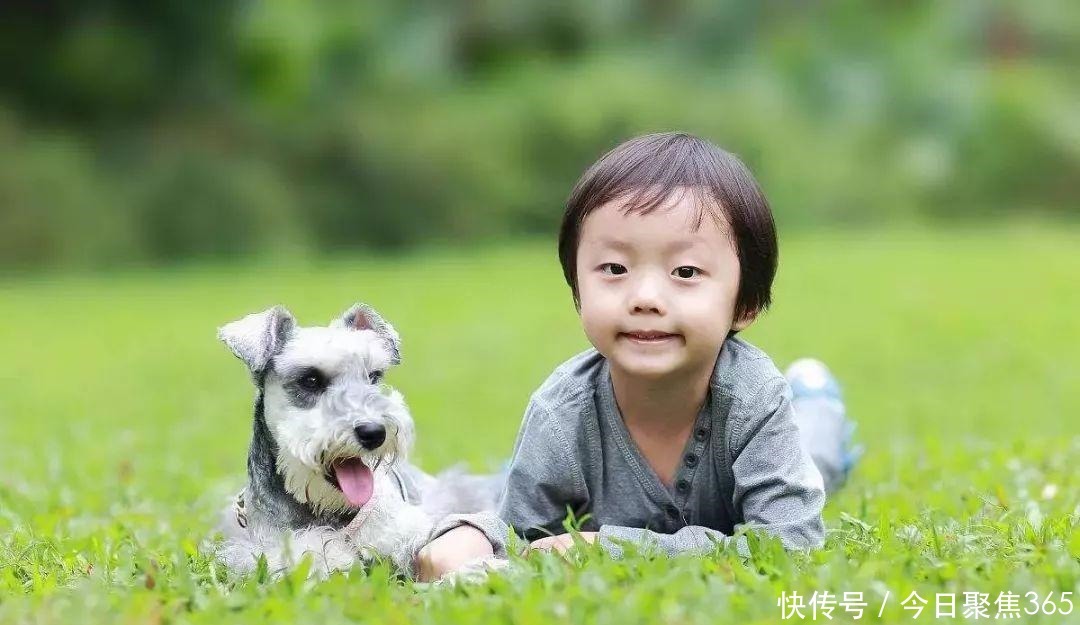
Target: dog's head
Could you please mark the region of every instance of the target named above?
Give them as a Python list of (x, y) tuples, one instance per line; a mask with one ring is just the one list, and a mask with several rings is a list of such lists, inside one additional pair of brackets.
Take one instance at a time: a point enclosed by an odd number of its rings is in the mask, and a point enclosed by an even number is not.
[(387, 370), (400, 362), (400, 341), (395, 329), (368, 305), (356, 304), (325, 327), (299, 327), (290, 312), (280, 306), (242, 318), (219, 328), (218, 336), (248, 367), (255, 383), (262, 393), (265, 423), (277, 446), (276, 470), (283, 476), (286, 490), (300, 502), (309, 504), (318, 511), (336, 512), (362, 507), (373, 495), (375, 472), (406, 456), (413, 442), (414, 425), (401, 394), (381, 383)]

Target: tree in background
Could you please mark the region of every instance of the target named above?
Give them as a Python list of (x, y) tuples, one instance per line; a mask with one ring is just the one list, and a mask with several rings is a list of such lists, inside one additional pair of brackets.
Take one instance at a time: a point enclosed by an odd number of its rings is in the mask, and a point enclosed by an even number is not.
[(784, 228), (815, 224), (885, 225), (915, 220), (1039, 213), (1075, 218), (1080, 167), (1080, 87), (1073, 71), (1080, 60), (1080, 12), (1073, 3), (744, 3), (656, 2), (410, 2), (404, 3), (170, 2), (10, 2), (0, 8), (0, 190), (0, 267), (90, 266), (310, 250), (401, 247), (428, 241), (469, 241), (554, 232), (565, 195), (582, 169), (604, 151), (632, 134), (677, 128), (700, 134), (740, 154), (758, 174)]

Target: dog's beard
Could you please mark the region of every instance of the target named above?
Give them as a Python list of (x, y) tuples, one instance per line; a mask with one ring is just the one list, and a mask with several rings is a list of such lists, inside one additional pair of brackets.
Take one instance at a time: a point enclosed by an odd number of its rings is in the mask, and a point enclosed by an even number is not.
[[(369, 464), (358, 457), (348, 462), (361, 464), (349, 468), (354, 474), (344, 476), (331, 464), (325, 468), (313, 469), (282, 449), (277, 458), (277, 469), (283, 477), (285, 489), (299, 502), (310, 506), (316, 514), (338, 513), (356, 509), (368, 502), (374, 493), (376, 478), (375, 470)], [(344, 488), (339, 483), (344, 479), (345, 483)]]
[(369, 501), (374, 494), (378, 475), (391, 465), (385, 455), (361, 452), (357, 447), (351, 446), (335, 450), (329, 450), (319, 455), (320, 459), (312, 464), (310, 456), (301, 458), (292, 453), (288, 447), (280, 446), (277, 461), (277, 469), (284, 479), (285, 488), (297, 501), (310, 505), (316, 513), (329, 512), (333, 513), (360, 508)]

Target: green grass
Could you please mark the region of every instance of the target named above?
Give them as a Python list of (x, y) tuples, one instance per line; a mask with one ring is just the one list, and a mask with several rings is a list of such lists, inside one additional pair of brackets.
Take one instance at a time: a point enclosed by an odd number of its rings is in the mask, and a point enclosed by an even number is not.
[[(934, 593), (988, 592), (1039, 593), (1080, 592), (1080, 438), (1076, 424), (1080, 405), (1080, 230), (1041, 227), (802, 236), (785, 239), (774, 309), (746, 334), (781, 366), (801, 355), (824, 358), (841, 379), (868, 453), (850, 482), (826, 507), (827, 547), (809, 557), (785, 555), (774, 542), (762, 542), (749, 563), (726, 551), (703, 558), (609, 560), (596, 552), (579, 553), (567, 564), (552, 556), (535, 558), (481, 586), (455, 589), (418, 586), (391, 580), (384, 568), (314, 584), (297, 577), (272, 582), (231, 579), (196, 551), (225, 497), (243, 482), (252, 393), (243, 367), (213, 337), (217, 325), (278, 302), (287, 304), (303, 324), (324, 323), (358, 299), (371, 303), (396, 325), (403, 338), (404, 363), (387, 380), (405, 393), (419, 427), (418, 464), (433, 471), (463, 460), (478, 471), (494, 467), (508, 455), (528, 395), (557, 363), (586, 346), (550, 245), (519, 245), (468, 251), (432, 251), (400, 258), (360, 258), (291, 266), (197, 267), (93, 277), (7, 279), (0, 292), (0, 623), (422, 622), (768, 623), (778, 622), (780, 592), (862, 592), (869, 605), (862, 621), (911, 622), (898, 602), (914, 590), (931, 603), (918, 621), (933, 619)], [(1047, 623), (1080, 622), (1077, 612), (1041, 618)], [(890, 597), (880, 620), (876, 614), (887, 591)]]

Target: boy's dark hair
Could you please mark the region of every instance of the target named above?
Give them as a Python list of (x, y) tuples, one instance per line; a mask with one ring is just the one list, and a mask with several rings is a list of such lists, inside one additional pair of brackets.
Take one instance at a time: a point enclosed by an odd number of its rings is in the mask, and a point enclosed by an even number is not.
[(582, 223), (593, 210), (617, 198), (625, 198), (624, 213), (647, 214), (666, 204), (674, 192), (684, 190), (694, 194), (699, 212), (694, 225), (697, 230), (706, 214), (728, 229), (740, 263), (740, 282), (734, 314), (736, 320), (764, 311), (771, 302), (771, 286), (777, 269), (778, 249), (774, 221), (767, 201), (748, 168), (734, 155), (705, 140), (689, 134), (672, 132), (639, 136), (620, 144), (587, 169), (573, 189), (567, 201), (559, 237), (559, 255), (565, 278), (572, 291), (575, 305), (580, 307), (576, 270), (577, 253)]

